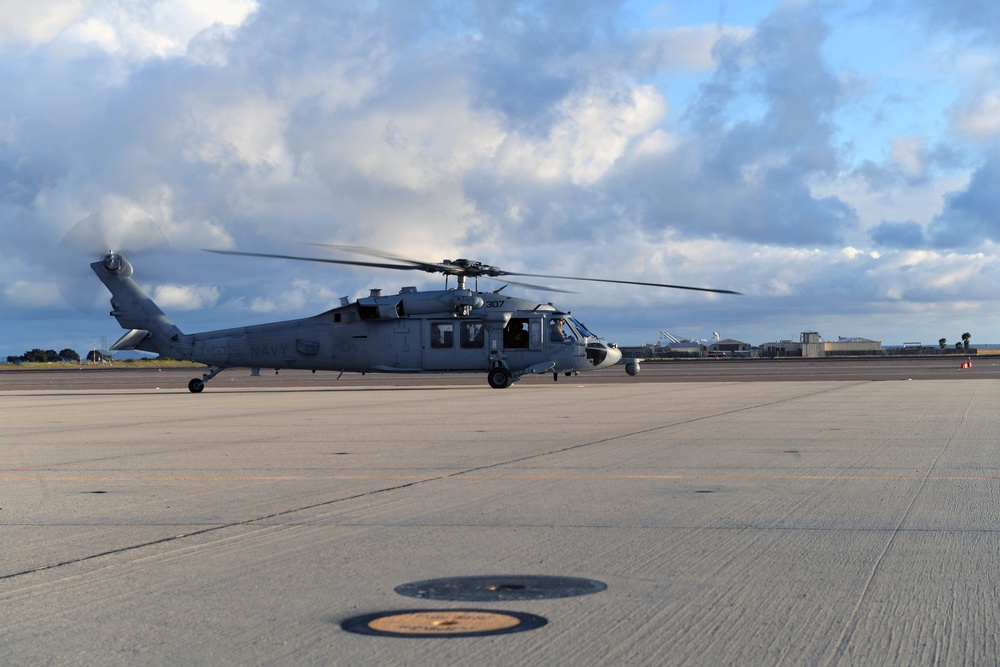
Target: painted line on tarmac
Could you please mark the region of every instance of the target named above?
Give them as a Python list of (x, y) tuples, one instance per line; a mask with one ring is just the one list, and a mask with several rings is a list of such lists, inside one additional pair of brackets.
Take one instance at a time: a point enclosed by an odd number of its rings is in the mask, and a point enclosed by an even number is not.
[[(681, 480), (706, 481), (746, 480), (775, 481), (788, 480), (857, 481), (952, 481), (960, 482), (975, 481), (1000, 481), (1000, 476), (847, 475), (636, 475), (624, 474), (582, 475), (578, 474), (568, 475), (549, 474), (541, 475), (515, 474), (477, 475), (465, 474), (442, 478), (437, 481), (486, 480), (647, 480)], [(322, 480), (403, 480), (426, 479), (423, 475), (380, 475), (256, 476), (224, 475), (200, 476), (195, 475), (118, 477), (106, 476), (29, 476), (7, 477), (0, 474), (0, 481), (7, 482), (170, 482), (183, 481), (206, 482), (247, 481), (299, 481)]]

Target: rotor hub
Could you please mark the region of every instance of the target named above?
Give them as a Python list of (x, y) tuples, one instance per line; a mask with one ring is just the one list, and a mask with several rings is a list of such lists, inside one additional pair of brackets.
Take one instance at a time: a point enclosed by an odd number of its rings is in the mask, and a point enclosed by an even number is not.
[(452, 260), (443, 260), (441, 265), (454, 269), (454, 273), (458, 275), (464, 275), (469, 277), (490, 276), (496, 276), (502, 273), (501, 269), (478, 261), (462, 258)]
[(113, 250), (109, 250), (103, 259), (102, 262), (106, 270), (113, 274), (118, 274), (122, 269), (124, 264), (122, 255), (115, 254)]

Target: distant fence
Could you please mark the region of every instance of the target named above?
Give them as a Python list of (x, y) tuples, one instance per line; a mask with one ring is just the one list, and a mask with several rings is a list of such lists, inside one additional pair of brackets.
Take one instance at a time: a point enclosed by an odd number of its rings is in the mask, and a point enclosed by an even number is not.
[(883, 353), (887, 356), (940, 356), (944, 355), (959, 356), (973, 356), (978, 354), (977, 348), (959, 349), (953, 347), (945, 348), (930, 346), (923, 346), (921, 347), (891, 348), (884, 348)]
[[(938, 346), (922, 346), (920, 347), (894, 347), (877, 349), (833, 350), (826, 350), (822, 357), (810, 357), (808, 358), (853, 357), (902, 357), (925, 356), (978, 356), (978, 348), (958, 349), (951, 347), (942, 349)], [(620, 346), (624, 358), (641, 358), (646, 360), (695, 358), (699, 355), (665, 353), (647, 346)], [(728, 358), (775, 358), (779, 359), (802, 358), (801, 350), (776, 350), (768, 351), (756, 349), (746, 353), (719, 355), (708, 354), (703, 357), (724, 356)]]

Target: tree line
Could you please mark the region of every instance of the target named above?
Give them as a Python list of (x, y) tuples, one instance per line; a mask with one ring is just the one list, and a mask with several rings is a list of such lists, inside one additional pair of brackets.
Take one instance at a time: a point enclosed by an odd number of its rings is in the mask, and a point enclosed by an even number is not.
[[(39, 348), (35, 348), (19, 356), (7, 356), (7, 364), (28, 363), (73, 362), (80, 362), (81, 358), (78, 353), (74, 350), (67, 348), (57, 352), (53, 350), (43, 350)], [(98, 351), (92, 350), (86, 355), (86, 360), (91, 362), (98, 361), (102, 361), (105, 357)]]
[[(961, 335), (961, 341), (955, 343), (955, 348), (968, 350), (970, 346), (971, 333), (966, 332)], [(938, 340), (940, 349), (947, 349), (947, 339), (943, 337)]]

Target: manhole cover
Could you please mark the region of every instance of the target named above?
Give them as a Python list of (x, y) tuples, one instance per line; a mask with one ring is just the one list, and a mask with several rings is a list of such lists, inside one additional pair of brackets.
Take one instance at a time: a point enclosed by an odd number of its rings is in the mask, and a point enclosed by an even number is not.
[(498, 612), (474, 609), (459, 609), (455, 610), (411, 610), (374, 613), (345, 620), (341, 624), (342, 629), (353, 633), (378, 636), (407, 637), (476, 637), (526, 631), (540, 627), (548, 623), (545, 618), (530, 614), (510, 611)]
[(569, 577), (529, 575), (490, 575), (447, 578), (421, 581), (400, 585), (395, 590), (398, 594), (423, 599), (475, 602), (484, 602), (522, 600), (533, 600), (579, 596), (606, 590), (606, 584), (595, 580)]

